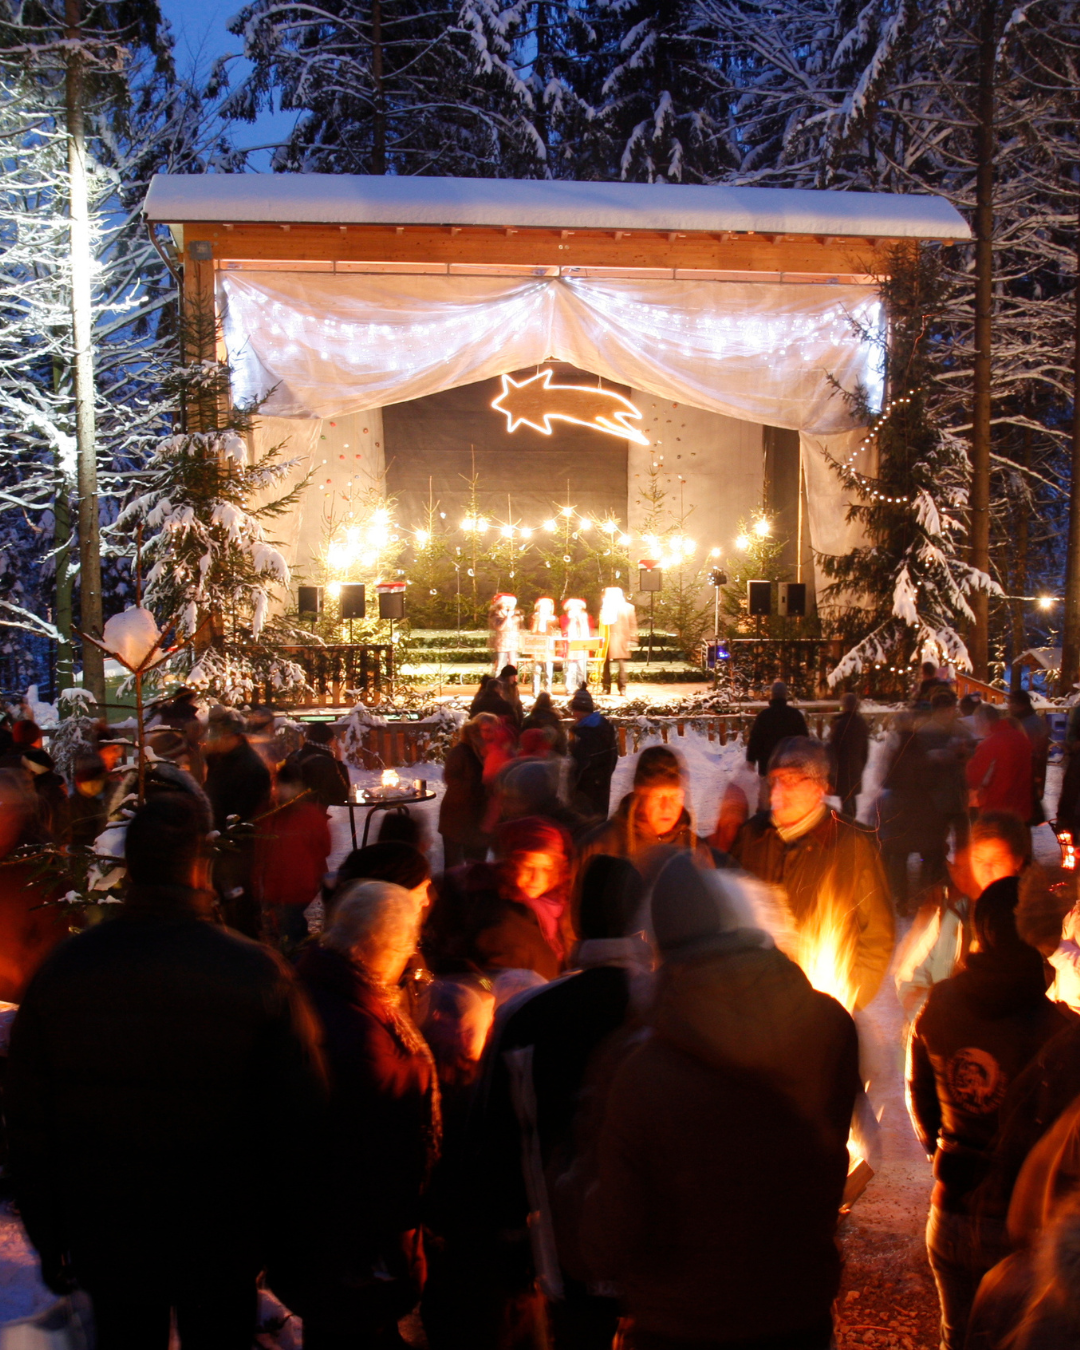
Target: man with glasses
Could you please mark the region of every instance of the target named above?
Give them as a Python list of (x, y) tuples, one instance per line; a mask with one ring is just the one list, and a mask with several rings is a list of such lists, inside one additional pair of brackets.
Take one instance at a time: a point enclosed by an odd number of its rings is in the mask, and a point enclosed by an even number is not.
[(771, 806), (746, 822), (731, 853), (748, 872), (782, 891), (797, 935), (801, 964), (828, 953), (837, 965), (834, 986), (840, 999), (856, 1010), (866, 1006), (876, 994), (891, 959), (894, 941), (894, 923), (886, 882), (873, 833), (831, 811), (825, 801), (829, 780), (828, 748), (809, 737), (790, 737), (779, 743), (767, 766)]

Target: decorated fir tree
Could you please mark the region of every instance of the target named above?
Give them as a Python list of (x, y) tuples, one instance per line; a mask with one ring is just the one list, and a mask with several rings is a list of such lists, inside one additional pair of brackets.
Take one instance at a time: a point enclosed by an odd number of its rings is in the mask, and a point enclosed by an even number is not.
[(969, 654), (960, 629), (975, 618), (969, 601), (976, 591), (999, 592), (996, 582), (967, 561), (969, 461), (963, 441), (939, 425), (935, 415), (935, 339), (945, 306), (945, 287), (936, 257), (923, 247), (906, 245), (891, 250), (889, 275), (880, 288), (891, 319), (887, 353), (887, 403), (879, 416), (871, 420), (862, 390), (855, 395), (856, 404), (872, 425), (865, 445), (876, 449), (876, 470), (868, 474), (854, 464), (859, 453), (832, 465), (844, 485), (859, 494), (848, 515), (863, 527), (866, 542), (845, 555), (821, 555), (821, 567), (833, 580), (822, 598), (832, 604), (841, 632), (852, 645), (830, 676), (832, 685), (871, 667), (889, 665), (898, 667), (922, 656), (970, 669)]

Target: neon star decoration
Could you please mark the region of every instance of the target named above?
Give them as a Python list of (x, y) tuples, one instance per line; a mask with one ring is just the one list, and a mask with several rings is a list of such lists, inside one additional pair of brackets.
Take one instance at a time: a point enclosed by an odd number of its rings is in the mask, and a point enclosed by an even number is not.
[(524, 423), (544, 435), (552, 435), (551, 421), (558, 420), (588, 427), (600, 432), (646, 446), (649, 442), (639, 429), (629, 424), (628, 419), (640, 421), (643, 415), (629, 400), (612, 390), (590, 386), (551, 384), (553, 370), (547, 368), (519, 382), (507, 374), (502, 375), (503, 391), (490, 405), (506, 416), (510, 434)]

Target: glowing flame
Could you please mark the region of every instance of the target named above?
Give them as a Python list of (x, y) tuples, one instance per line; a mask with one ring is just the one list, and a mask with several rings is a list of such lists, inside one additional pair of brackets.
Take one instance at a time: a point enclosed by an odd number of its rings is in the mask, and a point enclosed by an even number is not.
[(395, 770), (391, 769), (386, 769), (382, 772), (381, 779), (382, 786), (388, 788), (394, 788), (398, 786), (400, 782), (399, 776)]
[(853, 970), (857, 937), (857, 929), (830, 894), (822, 893), (815, 911), (799, 930), (793, 955), (814, 988), (832, 996), (850, 1012), (854, 1007), (859, 993)]

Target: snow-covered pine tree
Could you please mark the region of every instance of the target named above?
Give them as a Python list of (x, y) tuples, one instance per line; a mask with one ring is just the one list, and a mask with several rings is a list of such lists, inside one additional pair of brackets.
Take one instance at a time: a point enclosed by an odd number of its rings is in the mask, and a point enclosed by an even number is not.
[(946, 287), (937, 258), (926, 247), (902, 245), (891, 250), (890, 275), (881, 286), (891, 318), (888, 355), (888, 402), (872, 428), (878, 460), (875, 476), (869, 477), (845, 462), (832, 465), (847, 488), (856, 490), (863, 499), (848, 510), (865, 530), (866, 543), (842, 556), (819, 556), (824, 573), (833, 579), (822, 599), (839, 610), (838, 624), (852, 645), (830, 676), (833, 685), (875, 666), (906, 666), (913, 657), (928, 657), (970, 669), (968, 650), (959, 630), (973, 619), (971, 596), (977, 591), (998, 592), (996, 582), (967, 561), (966, 520), (970, 471), (963, 441), (936, 424), (933, 408), (933, 347), (946, 306)]
[(602, 101), (595, 114), (608, 140), (609, 163), (603, 176), (643, 182), (712, 182), (739, 167), (729, 143), (727, 120), (728, 79), (711, 21), (696, 0), (597, 0), (598, 23), (615, 28), (605, 45), (611, 52), (611, 64), (602, 87)]
[[(5, 598), (25, 612), (5, 609), (0, 625), (40, 633), (54, 648), (19, 637), (9, 655), (48, 686), (55, 660), (57, 686), (63, 690), (72, 680), (71, 624), (78, 619), (75, 464), (65, 110), (66, 12), (62, 0), (28, 3), (0, 0), (0, 194), (4, 207), (4, 246), (0, 264), (0, 294), (5, 322), (0, 338), (0, 419), (5, 449), (0, 468), (8, 492), (0, 504), (0, 529), (13, 591)], [(140, 209), (151, 174), (159, 169), (195, 172), (224, 151), (218, 122), (193, 89), (176, 80), (157, 4), (127, 2), (86, 5), (80, 47), (87, 64), (83, 83), (89, 160), (99, 500), (103, 520), (113, 519), (131, 473), (165, 425), (167, 410), (157, 386), (175, 344), (175, 290), (165, 265), (147, 235)], [(104, 560), (105, 609), (115, 609), (132, 594), (128, 564)], [(15, 686), (26, 676), (13, 667), (3, 683)]]
[[(272, 102), (301, 114), (288, 140), (275, 151), (274, 168), (297, 172), (382, 173), (498, 176), (505, 161), (514, 160), (520, 172), (544, 158), (525, 113), (532, 99), (509, 59), (515, 16), (481, 0), (471, 0), (463, 12), (450, 0), (432, 5), (416, 0), (328, 0), (324, 3), (281, 4), (276, 0), (254, 0), (238, 13), (231, 30), (241, 37), (253, 72), (225, 99), (227, 114), (248, 122)], [(217, 70), (215, 90), (228, 84), (227, 60)]]
[(294, 505), (307, 480), (286, 488), (286, 480), (296, 474), (299, 462), (284, 459), (276, 446), (251, 463), (246, 440), (252, 418), (229, 405), (229, 372), (225, 365), (206, 360), (175, 369), (165, 390), (176, 408), (198, 406), (200, 432), (179, 430), (161, 440), (142, 474), (138, 493), (119, 516), (112, 534), (132, 557), (141, 531), (141, 557), (146, 573), (143, 601), (163, 629), (172, 628), (178, 641), (194, 640), (171, 660), (168, 671), (231, 705), (252, 701), (268, 688), (282, 696), (303, 686), (303, 671), (280, 648), (303, 637), (289, 622), (270, 616), (275, 587), (289, 586), (289, 567), (265, 528)]

